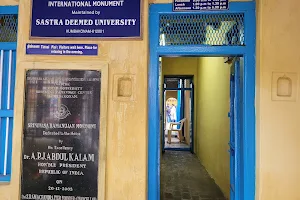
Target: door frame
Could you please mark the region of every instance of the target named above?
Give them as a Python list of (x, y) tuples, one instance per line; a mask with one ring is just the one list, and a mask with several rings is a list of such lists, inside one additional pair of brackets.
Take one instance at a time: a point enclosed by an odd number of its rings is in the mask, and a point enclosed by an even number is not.
[[(151, 4), (149, 14), (149, 28), (150, 62), (148, 76), (148, 183), (148, 200), (160, 200), (160, 158), (161, 156), (160, 117), (159, 75), (159, 56), (205, 56), (209, 57), (216, 56), (244, 56), (244, 72), (243, 77), (244, 81), (243, 88), (243, 97), (244, 101), (243, 108), (243, 128), (242, 142), (243, 146), (241, 150), (240, 169), (241, 174), (238, 178), (239, 185), (238, 192), (240, 200), (255, 200), (255, 188), (256, 184), (255, 180), (256, 158), (256, 134), (255, 99), (256, 69), (255, 65), (256, 21), (255, 1), (250, 2), (230, 2), (229, 10), (219, 11), (205, 11), (200, 14), (212, 14), (243, 13), (245, 21), (245, 42), (248, 46), (207, 46), (201, 45), (197, 46), (193, 45), (189, 46), (159, 46), (159, 16), (162, 14), (175, 14), (172, 10), (172, 4)], [(182, 14), (193, 14), (190, 12), (179, 12)]]
[[(180, 151), (189, 151), (192, 153), (194, 153), (194, 105), (194, 75), (165, 75), (163, 76), (162, 95), (162, 118), (163, 120), (162, 125), (162, 130), (161, 128), (162, 133), (161, 137), (162, 141), (161, 150), (163, 154), (165, 150)], [(165, 145), (165, 138), (164, 134), (165, 124), (165, 102), (166, 100), (164, 94), (165, 91), (180, 91), (182, 92), (186, 91), (190, 91), (191, 97), (191, 112), (192, 132), (191, 136), (192, 142), (190, 142), (189, 148), (166, 148)], [(189, 88), (177, 88), (179, 89), (173, 88), (166, 89), (164, 88), (165, 80), (169, 78), (170, 78), (190, 79), (193, 87)], [(185, 109), (185, 100), (184, 98), (180, 101), (182, 101), (183, 106), (180, 111), (184, 110), (182, 114), (184, 115)], [(180, 95), (184, 96), (184, 92)], [(183, 128), (183, 133), (184, 131), (184, 126)]]

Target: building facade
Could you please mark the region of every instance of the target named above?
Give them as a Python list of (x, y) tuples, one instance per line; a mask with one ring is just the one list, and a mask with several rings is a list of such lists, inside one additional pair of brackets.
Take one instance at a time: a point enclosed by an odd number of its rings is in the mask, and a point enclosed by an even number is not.
[[(23, 77), (26, 68), (34, 62), (54, 63), (53, 68), (60, 68), (58, 64), (71, 63), (82, 63), (86, 66), (108, 66), (108, 84), (106, 89), (107, 99), (106, 134), (105, 175), (105, 184), (100, 186), (105, 191), (103, 199), (112, 200), (138, 200), (147, 199), (148, 187), (147, 183), (148, 165), (148, 154), (147, 150), (149, 133), (147, 127), (148, 114), (147, 103), (148, 97), (147, 92), (148, 82), (149, 40), (148, 35), (149, 17), (149, 4), (172, 3), (166, 0), (143, 1), (142, 18), (142, 40), (100, 40), (94, 39), (76, 40), (68, 39), (68, 41), (53, 39), (47, 39), (47, 43), (90, 43), (99, 45), (99, 55), (95, 57), (82, 57), (36, 56), (26, 55), (26, 43), (42, 43), (46, 41), (39, 39), (30, 39), (30, 24), (31, 6), (28, 0), (1, 0), (0, 6), (19, 5), (16, 79), (15, 100), (15, 121), (21, 120), (23, 111), (23, 98), (18, 98), (24, 94)], [(298, 25), (300, 2), (296, 0), (284, 1), (258, 0), (256, 12), (257, 29), (256, 42), (256, 105), (256, 200), (300, 200), (299, 186), (298, 181), (300, 177), (300, 159), (298, 154), (300, 150), (300, 136), (298, 132), (299, 124), (298, 124), (300, 104), (298, 97), (295, 101), (272, 101), (272, 73), (277, 72), (295, 73), (298, 78), (300, 70), (298, 50), (300, 29)], [(14, 123), (12, 162), (12, 173), (10, 182), (0, 183), (0, 200), (14, 200), (19, 198), (20, 178), (22, 145), (21, 131), (24, 124)], [(114, 95), (114, 79), (120, 74), (130, 74), (135, 76), (134, 98), (130, 101), (118, 101)], [(294, 86), (299, 94), (299, 81)]]

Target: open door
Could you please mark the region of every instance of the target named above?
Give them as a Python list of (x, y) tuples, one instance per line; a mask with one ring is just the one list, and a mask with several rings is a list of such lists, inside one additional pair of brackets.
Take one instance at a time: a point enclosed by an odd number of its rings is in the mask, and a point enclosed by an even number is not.
[(230, 139), (229, 143), (230, 151), (229, 149), (230, 155), (230, 200), (239, 200), (240, 195), (239, 192), (239, 183), (238, 181), (240, 177), (240, 154), (241, 150), (240, 141), (241, 132), (242, 114), (241, 116), (242, 110), (242, 94), (241, 79), (240, 62), (240, 58), (235, 58), (233, 61), (233, 65), (231, 69), (230, 82), (230, 110), (229, 114), (230, 120)]

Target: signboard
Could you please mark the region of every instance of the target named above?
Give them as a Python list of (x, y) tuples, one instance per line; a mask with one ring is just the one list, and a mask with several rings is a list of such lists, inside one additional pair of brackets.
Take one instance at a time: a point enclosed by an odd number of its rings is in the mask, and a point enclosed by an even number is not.
[(101, 75), (99, 71), (67, 70), (28, 70), (26, 78), (26, 85), (25, 104), (22, 163), (21, 199), (51, 199), (55, 200), (72, 199), (82, 199), (97, 200), (98, 192), (98, 175), (99, 145), (100, 93)]
[(229, 0), (173, 0), (173, 10), (176, 11), (188, 11), (215, 10), (227, 10), (229, 7)]
[(32, 12), (31, 33), (31, 37), (60, 38), (70, 38), (74, 37), (79, 38), (134, 38), (141, 37), (141, 0), (116, 0), (112, 1), (106, 0), (74, 0), (70, 1), (66, 0), (62, 1), (46, 0), (32, 0)]
[(29, 55), (79, 55), (94, 56), (98, 55), (98, 45), (96, 44), (37, 44), (27, 43), (26, 46), (26, 54)]

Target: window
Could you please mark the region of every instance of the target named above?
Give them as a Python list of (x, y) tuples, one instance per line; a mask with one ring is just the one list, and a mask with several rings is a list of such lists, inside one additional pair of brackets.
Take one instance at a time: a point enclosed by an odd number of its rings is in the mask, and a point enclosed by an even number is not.
[(17, 22), (18, 18), (17, 16), (18, 10), (18, 6), (0, 6), (0, 182), (10, 181), (11, 169), (12, 136), (13, 130), (13, 121), (14, 99), (15, 80), (16, 62), (17, 33)]

